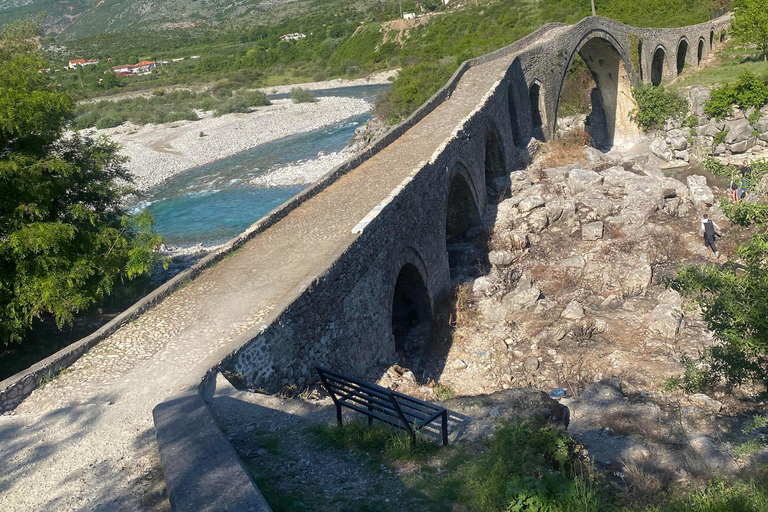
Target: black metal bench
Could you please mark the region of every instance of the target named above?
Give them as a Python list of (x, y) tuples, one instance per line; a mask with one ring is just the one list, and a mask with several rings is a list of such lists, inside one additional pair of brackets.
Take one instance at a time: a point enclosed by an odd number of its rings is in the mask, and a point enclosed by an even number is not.
[(415, 444), (416, 432), (438, 418), (442, 418), (442, 445), (448, 445), (448, 417), (446, 409), (435, 405), (377, 385), (360, 381), (321, 367), (315, 367), (325, 388), (330, 395), (336, 407), (338, 425), (342, 427), (342, 418), (341, 407), (344, 406), (366, 415), (370, 426), (374, 419), (402, 429), (408, 432), (411, 438), (411, 442)]

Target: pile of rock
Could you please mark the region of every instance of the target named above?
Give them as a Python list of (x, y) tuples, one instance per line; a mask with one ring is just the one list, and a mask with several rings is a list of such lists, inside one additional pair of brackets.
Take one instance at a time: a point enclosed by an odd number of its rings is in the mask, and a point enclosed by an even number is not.
[[(763, 107), (758, 113), (752, 108), (744, 110), (734, 107), (734, 114), (722, 120), (707, 117), (704, 111), (704, 104), (709, 100), (711, 89), (704, 87), (696, 86), (688, 89), (686, 93), (691, 109), (691, 117), (687, 119), (670, 120), (659, 137), (652, 142), (651, 149), (655, 155), (670, 163), (689, 161), (691, 153), (695, 152), (701, 157), (711, 154), (726, 159), (732, 156), (745, 157), (768, 157), (768, 106)], [(688, 123), (692, 118), (695, 122)]]

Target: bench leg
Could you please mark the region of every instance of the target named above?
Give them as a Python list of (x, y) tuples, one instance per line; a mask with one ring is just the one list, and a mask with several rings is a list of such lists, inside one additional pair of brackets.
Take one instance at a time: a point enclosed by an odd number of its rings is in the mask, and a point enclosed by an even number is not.
[(442, 416), (442, 443), (444, 446), (448, 444), (448, 420), (447, 411), (443, 411)]
[(338, 426), (341, 427), (342, 427), (342, 415), (341, 406), (337, 404), (336, 409)]
[[(368, 424), (370, 427), (373, 423), (373, 419), (372, 415), (369, 415), (368, 416)], [(372, 414), (372, 408), (369, 404), (368, 409), (368, 411)]]

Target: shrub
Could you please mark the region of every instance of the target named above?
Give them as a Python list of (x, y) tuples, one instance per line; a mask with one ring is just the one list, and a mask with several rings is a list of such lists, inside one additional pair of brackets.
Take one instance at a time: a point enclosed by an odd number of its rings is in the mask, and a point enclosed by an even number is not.
[(637, 110), (633, 110), (629, 113), (633, 119), (644, 131), (661, 128), (668, 119), (680, 118), (689, 110), (686, 100), (679, 94), (668, 90), (661, 86), (654, 86), (649, 83), (633, 89), (633, 94), (638, 106)]
[(718, 132), (717, 133), (713, 139), (713, 149), (718, 145), (725, 142), (728, 132), (728, 130), (722, 130)]
[(768, 102), (768, 86), (755, 74), (745, 70), (739, 76), (739, 81), (734, 84), (727, 84), (711, 91), (710, 100), (705, 103), (704, 110), (707, 116), (721, 119), (732, 113), (733, 106), (737, 105), (743, 109), (752, 107), (758, 110)]
[(156, 89), (151, 92), (152, 96), (162, 96), (165, 94), (163, 90), (159, 89)]
[(99, 118), (94, 126), (98, 129), (102, 129), (111, 128), (119, 126), (123, 123), (123, 119), (118, 115), (113, 113), (109, 113)]
[(318, 100), (312, 91), (298, 87), (296, 87), (291, 89), (290, 94), (291, 100), (295, 103), (308, 103), (317, 102)]
[(97, 120), (97, 116), (90, 113), (86, 113), (75, 118), (72, 122), (70, 126), (72, 130), (77, 131), (95, 126)]

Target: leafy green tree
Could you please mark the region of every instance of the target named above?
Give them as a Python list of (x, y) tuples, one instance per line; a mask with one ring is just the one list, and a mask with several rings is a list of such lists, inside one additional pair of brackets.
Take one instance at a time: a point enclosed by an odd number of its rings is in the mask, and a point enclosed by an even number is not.
[(162, 240), (153, 230), (150, 214), (128, 216), (121, 210), (120, 199), (126, 187), (118, 185), (118, 179), (127, 184), (130, 180), (116, 146), (105, 139), (92, 139), (75, 135), (62, 138), (62, 132), (71, 115), (72, 104), (68, 96), (57, 88), (47, 86), (46, 75), (37, 71), (45, 67), (38, 50), (36, 23), (29, 20), (6, 26), (0, 33), (0, 340), (5, 344), (21, 340), (35, 318), (45, 314), (53, 314), (59, 327), (109, 293), (118, 280), (149, 272), (159, 257), (152, 248)]
[(740, 41), (749, 44), (755, 44), (766, 62), (768, 59), (768, 9), (764, 0), (744, 0), (739, 3), (734, 12), (734, 17), (731, 26), (731, 30), (734, 36)]
[[(729, 388), (752, 382), (768, 385), (768, 283), (768, 205), (743, 201), (736, 203), (724, 200), (722, 207), (725, 214), (736, 225), (753, 230), (747, 242), (738, 247), (737, 252), (745, 265), (740, 266), (730, 263), (721, 268), (716, 266), (686, 266), (668, 284), (700, 307), (709, 328), (715, 335), (717, 343), (705, 351), (698, 361), (688, 358), (682, 361), (686, 370), (681, 383), (687, 391), (701, 391), (714, 388), (723, 383)], [(756, 165), (759, 175), (768, 175), (768, 165), (764, 162)]]

